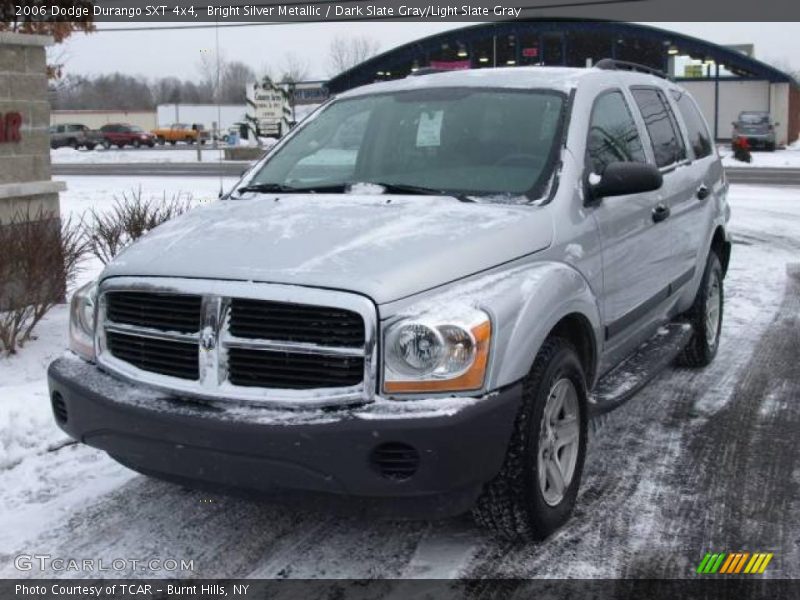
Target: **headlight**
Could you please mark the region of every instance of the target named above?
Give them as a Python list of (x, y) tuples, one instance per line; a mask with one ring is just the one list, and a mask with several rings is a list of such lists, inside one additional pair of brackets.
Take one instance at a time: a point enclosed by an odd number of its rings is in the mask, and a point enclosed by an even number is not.
[(453, 319), (431, 316), (422, 316), (417, 319), (405, 319), (391, 325), (386, 332), (384, 347), (384, 392), (389, 393), (415, 393), (477, 390), (483, 386), (488, 359), (491, 336), (491, 321), (486, 313), (475, 308), (460, 312), (460, 317)]
[(85, 360), (91, 361), (95, 359), (94, 346), (94, 338), (96, 311), (96, 301), (97, 289), (96, 282), (92, 281), (78, 289), (73, 295), (70, 308), (69, 343), (70, 349)]

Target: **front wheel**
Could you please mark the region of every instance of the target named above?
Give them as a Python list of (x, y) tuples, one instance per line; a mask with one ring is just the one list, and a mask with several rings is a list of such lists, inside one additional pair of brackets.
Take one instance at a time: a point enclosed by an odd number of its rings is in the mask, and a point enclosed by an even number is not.
[(553, 337), (544, 343), (523, 385), (523, 401), (500, 473), (485, 487), (473, 511), (476, 522), (507, 538), (518, 540), (543, 540), (567, 521), (575, 504), (586, 452), (587, 424), (586, 386), (583, 368), (573, 345), (563, 338)]
[(723, 317), (724, 299), (722, 267), (717, 252), (711, 251), (708, 257), (701, 283), (693, 304), (684, 316), (693, 327), (694, 331), (693, 336), (677, 359), (677, 363), (682, 366), (695, 367), (704, 367), (711, 363), (716, 355), (718, 349)]

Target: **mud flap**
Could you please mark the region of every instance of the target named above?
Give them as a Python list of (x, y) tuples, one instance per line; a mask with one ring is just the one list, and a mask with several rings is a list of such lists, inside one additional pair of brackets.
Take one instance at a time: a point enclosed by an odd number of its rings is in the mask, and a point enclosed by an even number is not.
[(639, 347), (637, 351), (599, 380), (589, 398), (589, 417), (593, 420), (619, 407), (631, 398), (664, 369), (669, 366), (689, 341), (693, 330), (689, 323), (671, 323), (660, 328), (656, 334)]

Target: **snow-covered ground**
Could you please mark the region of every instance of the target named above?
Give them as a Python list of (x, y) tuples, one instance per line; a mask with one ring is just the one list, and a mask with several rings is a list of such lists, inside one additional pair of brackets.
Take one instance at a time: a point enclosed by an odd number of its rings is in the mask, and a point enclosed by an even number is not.
[(784, 149), (779, 149), (772, 152), (757, 150), (751, 151), (752, 162), (748, 163), (735, 160), (730, 145), (719, 146), (718, 149), (724, 166), (729, 167), (764, 168), (777, 168), (800, 169), (800, 140), (788, 146)]
[[(500, 542), (474, 527), (466, 517), (438, 522), (363, 521), (359, 516), (309, 512), (268, 501), (255, 502), (191, 491), (133, 473), (93, 448), (71, 443), (54, 424), (47, 395), (45, 368), (66, 346), (67, 309), (57, 306), (36, 329), (36, 337), (16, 356), (0, 360), (0, 572), (0, 577), (89, 577), (97, 573), (15, 571), (12, 558), (20, 553), (98, 559), (162, 557), (195, 560), (192, 573), (123, 570), (118, 576), (249, 577), (601, 577), (687, 577), (709, 548), (723, 551), (768, 549), (777, 552), (769, 571), (775, 576), (799, 577), (797, 496), (791, 496), (770, 513), (770, 499), (741, 513), (735, 504), (751, 479), (768, 492), (773, 485), (797, 486), (797, 466), (788, 455), (789, 473), (778, 472), (778, 449), (786, 447), (797, 433), (779, 428), (795, 423), (797, 412), (788, 401), (799, 383), (764, 379), (747, 368), (765, 352), (759, 344), (779, 316), (797, 322), (798, 314), (785, 314), (786, 267), (800, 257), (800, 189), (733, 185), (730, 196), (733, 212), (732, 229), (737, 241), (726, 285), (726, 310), (720, 353), (712, 366), (702, 371), (669, 370), (608, 419), (591, 442), (575, 517), (544, 544), (514, 545)], [(65, 178), (69, 188), (62, 196), (63, 214), (79, 215), (89, 207), (111, 204), (114, 196), (138, 186), (140, 181), (121, 178)], [(189, 193), (198, 201), (216, 198), (218, 182), (214, 178), (142, 180), (146, 195)], [(752, 452), (769, 485), (745, 468), (742, 482), (727, 480), (743, 469), (743, 449), (729, 446), (750, 438), (734, 428), (751, 426), (753, 435), (768, 435), (775, 452), (766, 447)], [(714, 427), (726, 422), (748, 384), (769, 391), (769, 402), (751, 398), (755, 424), (740, 418), (717, 440)], [(729, 455), (736, 466), (705, 482), (721, 469), (715, 462)]]
[[(97, 148), (93, 150), (82, 149), (78, 150), (66, 147), (51, 149), (51, 163), (56, 164), (99, 163), (149, 163), (160, 162), (175, 163), (198, 162), (196, 147), (175, 149), (171, 148), (140, 148), (112, 149)], [(223, 159), (222, 150), (203, 147), (202, 152), (202, 162), (214, 162)]]

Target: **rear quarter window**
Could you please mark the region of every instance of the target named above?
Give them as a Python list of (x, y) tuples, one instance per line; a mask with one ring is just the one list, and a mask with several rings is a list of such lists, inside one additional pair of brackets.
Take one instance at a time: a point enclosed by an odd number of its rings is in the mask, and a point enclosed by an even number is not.
[(675, 117), (665, 96), (658, 88), (637, 88), (630, 89), (641, 113), (650, 137), (657, 166), (662, 168), (684, 160), (686, 156), (686, 151), (681, 133)]
[(705, 122), (698, 109), (695, 103), (687, 93), (673, 90), (672, 94), (686, 127), (689, 139), (689, 143), (696, 159), (703, 158), (712, 154), (713, 147), (710, 135)]

